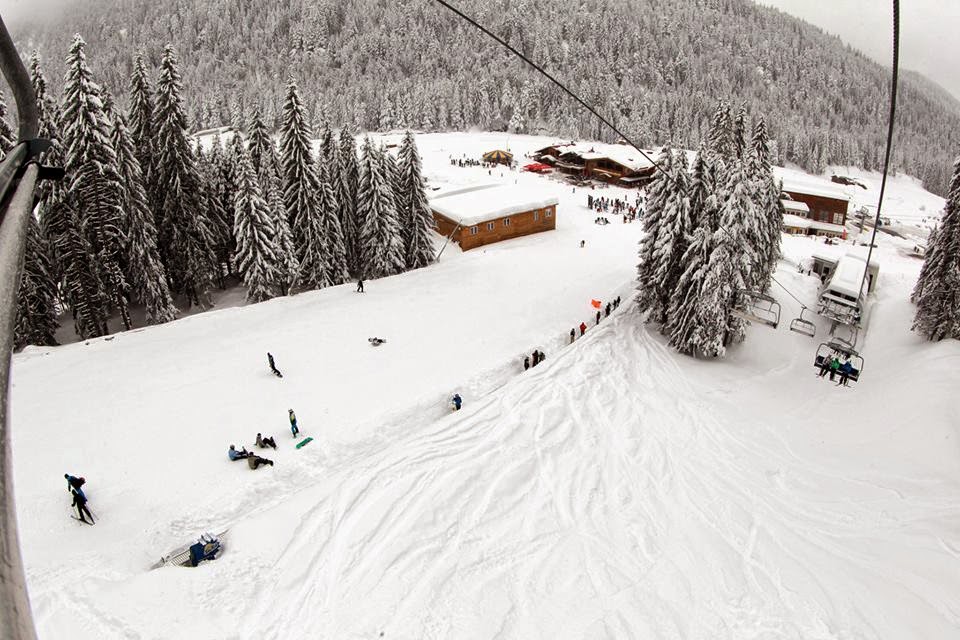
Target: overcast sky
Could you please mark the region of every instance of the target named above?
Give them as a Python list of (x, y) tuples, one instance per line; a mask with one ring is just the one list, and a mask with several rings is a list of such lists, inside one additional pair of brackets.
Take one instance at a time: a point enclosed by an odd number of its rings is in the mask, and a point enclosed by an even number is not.
[[(900, 10), (900, 64), (902, 68), (918, 71), (950, 91), (954, 97), (960, 99), (960, 0), (902, 0)], [(760, 4), (772, 6), (798, 17), (840, 37), (844, 41), (887, 67), (892, 64), (892, 0), (754, 0)]]

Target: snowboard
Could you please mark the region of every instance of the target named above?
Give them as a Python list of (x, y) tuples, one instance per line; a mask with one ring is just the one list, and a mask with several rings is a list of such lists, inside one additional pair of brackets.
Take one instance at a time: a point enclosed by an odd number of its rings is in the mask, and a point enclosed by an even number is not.
[(313, 440), (313, 438), (311, 437), (306, 437), (306, 438), (298, 442), (295, 446), (296, 449), (299, 449)]
[(77, 516), (73, 515), (69, 516), (73, 519), (85, 524), (91, 525), (91, 526), (96, 523), (93, 522), (88, 522), (84, 520), (82, 520)]

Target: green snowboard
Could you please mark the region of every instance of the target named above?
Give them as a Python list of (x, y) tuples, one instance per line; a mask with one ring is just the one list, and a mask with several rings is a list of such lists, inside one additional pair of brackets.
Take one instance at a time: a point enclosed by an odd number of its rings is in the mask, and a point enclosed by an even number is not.
[(298, 442), (295, 446), (296, 449), (299, 449), (313, 440), (313, 438), (311, 437), (306, 437), (306, 438)]

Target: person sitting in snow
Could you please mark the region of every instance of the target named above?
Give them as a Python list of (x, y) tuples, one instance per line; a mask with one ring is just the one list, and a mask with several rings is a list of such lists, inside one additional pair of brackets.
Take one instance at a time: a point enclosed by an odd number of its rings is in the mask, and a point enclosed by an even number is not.
[(258, 447), (263, 448), (271, 447), (275, 450), (277, 447), (275, 440), (271, 437), (262, 437), (261, 433), (258, 433), (256, 439), (256, 443)]
[(271, 353), (268, 352), (268, 363), (271, 370), (275, 375), (281, 378), (283, 377), (281, 372), (276, 368), (274, 358)]
[(271, 466), (275, 465), (273, 461), (259, 456), (254, 454), (250, 454), (247, 459), (249, 468), (252, 470), (256, 470), (259, 466), (263, 465), (267, 465)]
[(236, 451), (234, 444), (230, 444), (228, 452), (228, 456), (231, 461), (235, 461), (241, 459), (246, 458), (254, 454), (250, 452), (246, 451), (245, 447), (240, 451)]
[(298, 437), (299, 429), (297, 423), (297, 419), (295, 414), (292, 408), (288, 410), (288, 415), (291, 427), (291, 431), (294, 438)]
[(454, 394), (453, 399), (452, 397), (452, 402), (454, 406), (454, 410), (459, 411), (462, 405), (462, 399), (458, 394)]

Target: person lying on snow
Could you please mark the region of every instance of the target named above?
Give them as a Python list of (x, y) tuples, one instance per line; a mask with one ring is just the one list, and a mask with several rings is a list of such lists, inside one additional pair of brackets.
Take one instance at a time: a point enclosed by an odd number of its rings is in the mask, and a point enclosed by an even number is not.
[(271, 447), (276, 450), (277, 446), (272, 437), (263, 437), (259, 432), (256, 438), (256, 443), (258, 447), (263, 448)]
[(231, 461), (234, 461), (252, 456), (254, 454), (250, 452), (246, 451), (245, 446), (241, 451), (237, 451), (232, 443), (228, 451), (228, 455)]
[(254, 454), (250, 454), (247, 458), (249, 468), (253, 470), (257, 469), (261, 465), (268, 465), (273, 466), (274, 462), (273, 461), (259, 456)]

